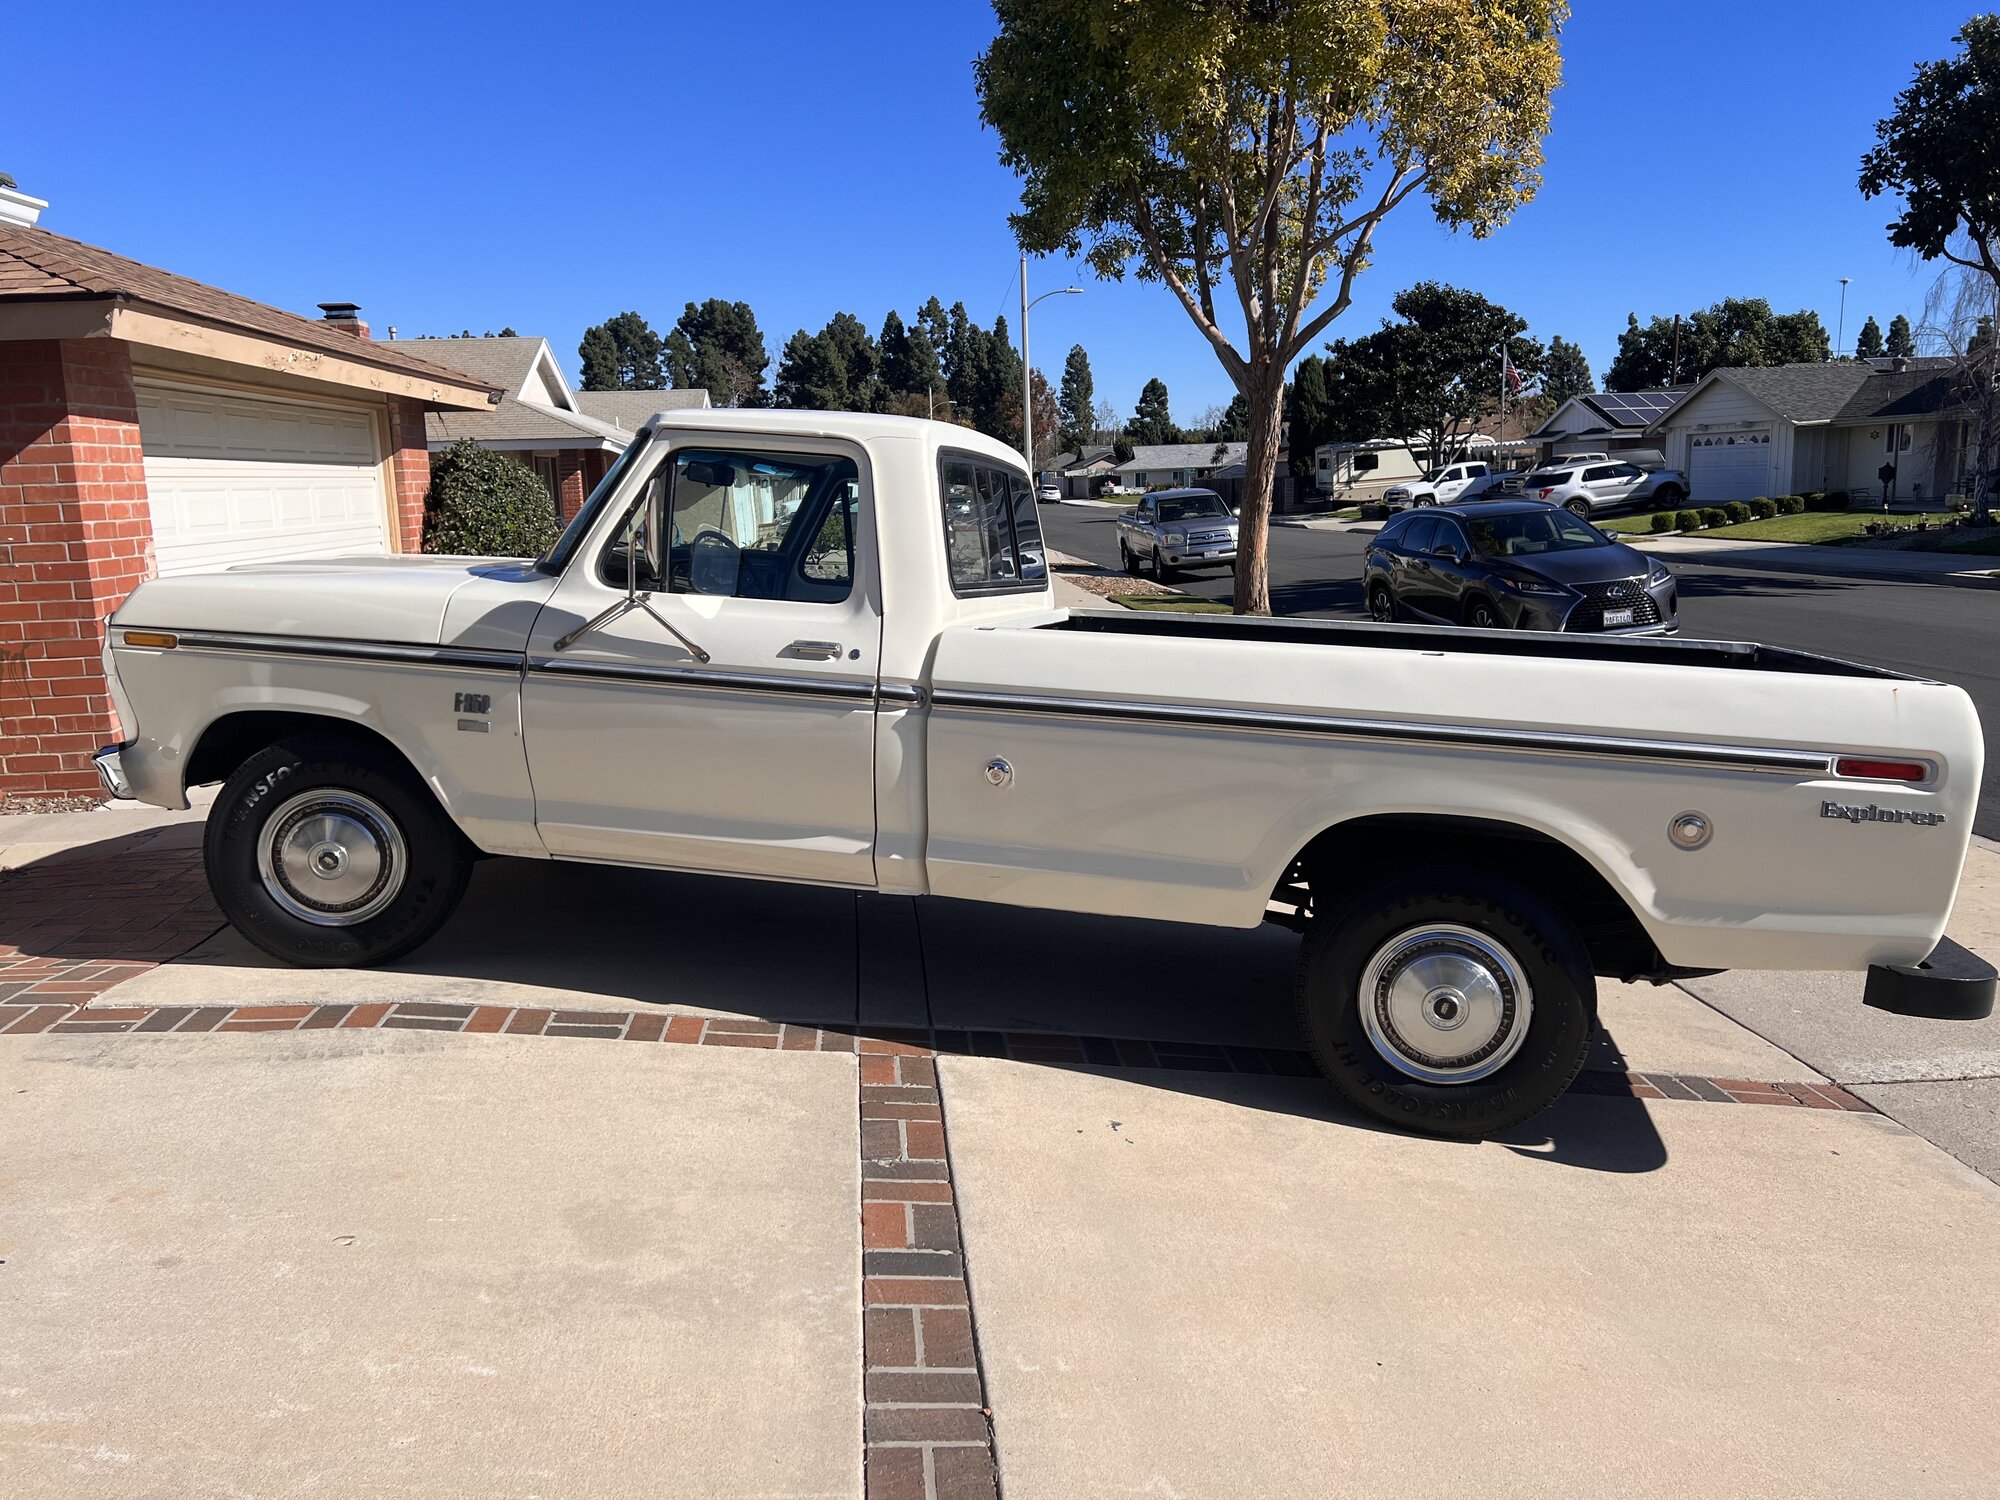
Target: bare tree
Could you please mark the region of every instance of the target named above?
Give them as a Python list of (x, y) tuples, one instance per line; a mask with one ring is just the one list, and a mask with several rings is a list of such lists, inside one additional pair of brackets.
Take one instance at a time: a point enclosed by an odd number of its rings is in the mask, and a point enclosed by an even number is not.
[(1974, 428), (1971, 444), (1959, 457), (1960, 474), (1969, 481), (1972, 517), (1982, 525), (1991, 521), (2000, 445), (2000, 336), (2000, 285), (1979, 266), (1957, 259), (1936, 281), (1927, 297), (1918, 337), (1921, 346), (1952, 359), (1951, 390)]

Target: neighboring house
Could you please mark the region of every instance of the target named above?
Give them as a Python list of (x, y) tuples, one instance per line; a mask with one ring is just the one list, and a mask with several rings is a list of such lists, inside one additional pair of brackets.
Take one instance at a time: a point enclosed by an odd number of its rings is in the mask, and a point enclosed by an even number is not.
[(1113, 446), (1109, 444), (1098, 444), (1061, 452), (1048, 460), (1042, 475), (1054, 474), (1065, 498), (1091, 498), (1109, 480), (1115, 477), (1116, 463)]
[(121, 737), (100, 660), (102, 619), (145, 577), (257, 561), (420, 549), (429, 474), (427, 413), (489, 410), (498, 393), (482, 380), (426, 359), (419, 348), (373, 341), (350, 303), (324, 303), (325, 319), (307, 319), (32, 226), (38, 202), (0, 193), (0, 653), (0, 803), (97, 793), (92, 751)]
[(426, 423), (429, 448), (438, 453), (463, 440), (512, 456), (538, 474), (562, 520), (572, 517), (644, 420), (662, 408), (709, 405), (706, 390), (587, 393), (573, 392), (545, 338), (513, 336), (422, 339), (403, 344), (430, 361), (470, 374), (502, 390), (498, 405), (484, 412), (433, 412)]
[(1690, 387), (1683, 386), (1622, 393), (1584, 393), (1563, 402), (1527, 439), (1536, 447), (1535, 459), (1543, 464), (1569, 453), (1600, 452), (1610, 456), (1652, 448), (1655, 442), (1648, 435), (1648, 427), (1688, 394)]
[(1880, 502), (1885, 489), (1877, 474), (1887, 461), (1897, 470), (1889, 501), (1935, 501), (1961, 488), (1970, 416), (1953, 386), (1952, 361), (1940, 359), (1808, 363), (1712, 371), (1648, 429), (1651, 442), (1663, 450), (1668, 465), (1688, 473), (1692, 500), (1703, 505), (1813, 491), (1841, 491)]
[(1133, 459), (1112, 469), (1121, 485), (1138, 490), (1191, 485), (1214, 475), (1218, 470), (1243, 461), (1247, 452), (1246, 442), (1135, 446)]

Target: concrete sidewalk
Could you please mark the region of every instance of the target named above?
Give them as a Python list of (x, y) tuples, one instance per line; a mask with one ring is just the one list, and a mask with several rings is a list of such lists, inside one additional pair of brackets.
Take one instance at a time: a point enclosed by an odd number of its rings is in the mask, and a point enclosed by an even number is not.
[(2000, 560), (1967, 554), (1929, 553), (1858, 547), (1835, 547), (1773, 542), (1734, 541), (1697, 535), (1633, 533), (1621, 535), (1620, 540), (1649, 552), (1707, 566), (1919, 581), (1951, 581), (2000, 587), (2000, 581), (1985, 578)]

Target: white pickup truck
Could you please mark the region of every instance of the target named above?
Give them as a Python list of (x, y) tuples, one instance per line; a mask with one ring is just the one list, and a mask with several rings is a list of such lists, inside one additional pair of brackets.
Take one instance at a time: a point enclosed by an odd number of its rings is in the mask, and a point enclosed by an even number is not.
[(1305, 1036), (1334, 1084), (1369, 1115), (1441, 1134), (1473, 1136), (1509, 1127), (1560, 1096), (1580, 1067), (1595, 1019), (1595, 975), (1654, 980), (1721, 968), (1872, 969), (1869, 1000), (1908, 1009), (1990, 1006), (1992, 975), (1917, 968), (1939, 946), (1971, 830), (1984, 746), (1971, 702), (1954, 687), (1759, 646), (1055, 608), (1029, 478), (1014, 451), (963, 429), (912, 419), (811, 411), (665, 412), (644, 428), (547, 555), (535, 561), (413, 556), (260, 565), (144, 583), (108, 622), (106, 656), (126, 740), (98, 757), (112, 793), (183, 808), (190, 785), (224, 783), (206, 826), (206, 866), (221, 909), (258, 946), (298, 965), (361, 965), (407, 953), (448, 919), (478, 854), (623, 864), (1243, 928), (1278, 919), (1304, 932), (1298, 997)]

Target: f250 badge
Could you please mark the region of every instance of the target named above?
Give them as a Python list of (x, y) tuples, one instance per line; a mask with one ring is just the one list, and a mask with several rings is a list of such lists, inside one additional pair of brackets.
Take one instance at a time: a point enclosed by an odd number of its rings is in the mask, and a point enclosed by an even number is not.
[(456, 692), (454, 696), (454, 714), (459, 715), (456, 728), (462, 732), (487, 733), (491, 730), (488, 720), (484, 717), (490, 713), (491, 695), (482, 693)]
[(1843, 819), (1852, 823), (1895, 823), (1922, 826), (1935, 826), (1946, 821), (1946, 815), (1941, 813), (1895, 809), (1884, 809), (1876, 805), (1848, 805), (1828, 800), (1821, 803), (1821, 817)]

